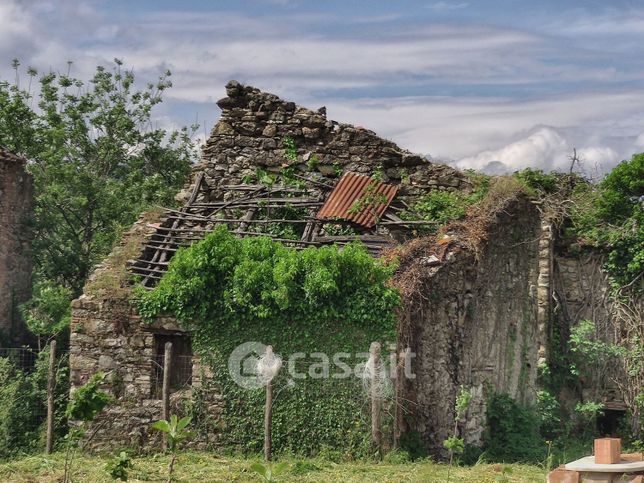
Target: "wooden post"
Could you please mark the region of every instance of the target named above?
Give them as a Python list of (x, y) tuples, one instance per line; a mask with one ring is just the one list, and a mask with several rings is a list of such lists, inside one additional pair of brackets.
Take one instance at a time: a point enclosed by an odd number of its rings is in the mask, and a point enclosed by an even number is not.
[(402, 396), (404, 381), (404, 369), (405, 359), (407, 355), (408, 348), (399, 353), (398, 357), (393, 360), (395, 371), (392, 368), (392, 372), (394, 376), (394, 409), (393, 432), (393, 449), (398, 449), (400, 441), (402, 422)]
[(56, 341), (52, 340), (49, 345), (50, 346), (47, 393), (47, 411), (46, 434), (46, 454), (51, 454), (53, 449), (54, 427), (54, 413), (55, 409), (54, 404), (54, 394), (56, 378), (55, 370), (56, 352)]
[(374, 443), (379, 453), (382, 448), (381, 414), (381, 395), (377, 372), (380, 365), (380, 354), (381, 346), (379, 342), (372, 342), (370, 349), (370, 359), (373, 364), (371, 378), (371, 408), (372, 430), (372, 438)]
[[(165, 346), (163, 376), (162, 399), (163, 408), (162, 419), (169, 421), (170, 417), (170, 395), (171, 373), (171, 369), (172, 351), (173, 347), (171, 342), (166, 342)], [(164, 432), (163, 439), (163, 449), (164, 451), (168, 449), (167, 435)]]
[(273, 396), (272, 381), (269, 380), (266, 386), (266, 393), (265, 414), (264, 429), (265, 433), (264, 444), (264, 455), (266, 461), (270, 461), (272, 458), (272, 406)]

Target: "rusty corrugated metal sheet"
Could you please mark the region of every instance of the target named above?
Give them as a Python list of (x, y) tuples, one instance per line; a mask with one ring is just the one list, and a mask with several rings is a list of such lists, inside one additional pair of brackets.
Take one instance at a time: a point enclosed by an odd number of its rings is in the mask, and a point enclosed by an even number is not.
[[(316, 219), (325, 220), (336, 218), (352, 221), (365, 227), (370, 228), (374, 226), (377, 218), (381, 217), (397, 193), (397, 187), (377, 181), (367, 176), (350, 172), (344, 174), (317, 215)], [(378, 203), (377, 206), (369, 205), (358, 213), (348, 213), (354, 204), (359, 201), (370, 184), (376, 186), (373, 195), (383, 194), (386, 199), (386, 203)]]

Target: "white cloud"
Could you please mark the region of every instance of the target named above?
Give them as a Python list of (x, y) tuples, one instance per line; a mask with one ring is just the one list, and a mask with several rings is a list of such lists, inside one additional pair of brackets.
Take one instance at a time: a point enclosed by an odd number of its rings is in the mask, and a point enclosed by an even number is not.
[(644, 132), (640, 134), (639, 134), (636, 139), (634, 143), (635, 146), (641, 149), (644, 149)]
[[(572, 157), (574, 145), (555, 129), (548, 127), (539, 127), (525, 137), (496, 150), (485, 150), (473, 156), (463, 158), (452, 164), (462, 169), (471, 168), (496, 174), (503, 172), (511, 172), (529, 167), (537, 167), (546, 171), (554, 170), (559, 171), (569, 170)], [(576, 171), (580, 170), (586, 174), (592, 176), (606, 171), (620, 160), (617, 152), (608, 146), (588, 146), (576, 149), (577, 157), (581, 164), (574, 167)]]
[(9, 54), (12, 52), (18, 52), (10, 58), (18, 57), (21, 49), (19, 47), (24, 43), (30, 44), (28, 37), (31, 27), (31, 20), (22, 7), (15, 2), (7, 1), (0, 4), (0, 53)]
[[(393, 81), (407, 83), (410, 79), (423, 77), (429, 72), (437, 78), (457, 78), (466, 83), (476, 75), (476, 81), (500, 79), (504, 81), (508, 74), (507, 62), (513, 62), (519, 70), (523, 64), (523, 75), (536, 70), (521, 59), (520, 47), (535, 43), (536, 39), (529, 35), (512, 31), (495, 31), (477, 28), (426, 28), (420, 31), (390, 38), (337, 38), (308, 34), (286, 36), (283, 32), (274, 32), (271, 26), (262, 31), (260, 26), (246, 27), (243, 20), (232, 18), (220, 19), (218, 25), (240, 26), (232, 31), (250, 31), (255, 33), (241, 38), (227, 36), (215, 29), (200, 32), (198, 24), (188, 22), (186, 27), (177, 26), (166, 36), (146, 35), (146, 31), (167, 31), (164, 19), (160, 25), (144, 23), (138, 26), (137, 36), (146, 39), (134, 45), (129, 43), (96, 47), (90, 51), (95, 55), (106, 57), (113, 55), (121, 56), (138, 69), (154, 69), (162, 58), (180, 77), (185, 71), (186, 77), (209, 79), (238, 77), (270, 89), (279, 78), (280, 85), (303, 90), (374, 86)], [(185, 100), (202, 101), (197, 92), (184, 92)], [(196, 36), (203, 36), (203, 41), (197, 41)]]
[(589, 147), (584, 147), (577, 150), (578, 157), (584, 162), (592, 164), (604, 164), (615, 165), (619, 160), (619, 156), (617, 152), (610, 147), (604, 146), (591, 146)]
[[(139, 14), (109, 11), (104, 4), (75, 0), (20, 2), (0, 0), (0, 75), (11, 79), (7, 64), (14, 55), (42, 70), (63, 69), (68, 58), (74, 60), (73, 73), (87, 79), (97, 63), (110, 62), (113, 57), (123, 58), (142, 81), (153, 80), (164, 68), (172, 69), (174, 87), (167, 92), (168, 103), (161, 106), (162, 122), (191, 123), (196, 111), (211, 124), (219, 113), (213, 102), (224, 95), (223, 84), (232, 77), (314, 108), (326, 104), (331, 119), (363, 125), (414, 151), (457, 160), (466, 167), (481, 166), (496, 160), (514, 167), (533, 163), (544, 168), (562, 166), (573, 145), (591, 161), (606, 160), (610, 163), (630, 155), (629, 150), (644, 148), (644, 91), (613, 86), (615, 82), (641, 79), (641, 73), (600, 62), (583, 62), (592, 52), (575, 50), (572, 54), (559, 46), (555, 28), (540, 36), (535, 30), (461, 23), (423, 23), (393, 14), (345, 18), (334, 13), (300, 13), (298, 9), (281, 10), (270, 17), (227, 11), (194, 12), (154, 10)], [(464, 1), (437, 1), (427, 6), (436, 10), (461, 10), (469, 5)], [(557, 86), (568, 82), (583, 86), (600, 83), (594, 91), (579, 89), (568, 95), (558, 94)], [(461, 86), (466, 95), (437, 96), (441, 86)], [(335, 97), (338, 91), (369, 92), (367, 98)], [(480, 86), (500, 94), (495, 97), (474, 97)], [(505, 88), (537, 93), (532, 95), (505, 95)], [(573, 27), (581, 32), (589, 21), (580, 17)], [(421, 94), (413, 97), (394, 97), (411, 89)]]
[(633, 35), (644, 35), (644, 10), (640, 9), (621, 9), (609, 9), (597, 14), (579, 13), (576, 18), (569, 18), (565, 19), (565, 24), (560, 21), (553, 24), (553, 28), (558, 28), (561, 34), (569, 36), (579, 35), (590, 36), (614, 35), (618, 36)]
[[(626, 138), (624, 150), (630, 149), (634, 138), (642, 129), (641, 112), (644, 112), (644, 93), (639, 90), (617, 94), (599, 93), (548, 97), (541, 99), (521, 101), (496, 98), (447, 98), (427, 97), (351, 100), (344, 99), (320, 102), (327, 105), (329, 116), (336, 119), (367, 126), (416, 152), (427, 153), (437, 157), (455, 159), (472, 158), (484, 151), (494, 151), (531, 135), (536, 126), (550, 126), (568, 139), (571, 147), (599, 146), (615, 142), (611, 137)], [(620, 157), (629, 154), (620, 150)]]
[(433, 10), (438, 11), (446, 11), (459, 10), (468, 7), (470, 3), (462, 2), (455, 2), (439, 1), (428, 6)]
[(490, 163), (498, 162), (502, 163), (511, 171), (522, 169), (531, 166), (537, 166), (547, 170), (563, 168), (569, 148), (567, 141), (556, 130), (549, 127), (543, 127), (538, 129), (524, 138), (509, 144), (499, 149), (483, 151), (474, 156), (462, 158), (455, 164), (461, 168), (471, 168), (483, 171)]

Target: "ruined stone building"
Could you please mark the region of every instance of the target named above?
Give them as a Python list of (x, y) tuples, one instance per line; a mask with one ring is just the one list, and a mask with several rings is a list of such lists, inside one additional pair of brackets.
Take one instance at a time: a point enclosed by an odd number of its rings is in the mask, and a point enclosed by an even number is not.
[(25, 171), (26, 160), (0, 147), (0, 340), (8, 345), (22, 342), (25, 330), (18, 313), (18, 306), (31, 298), (31, 289), (32, 259), (30, 253), (31, 237), (28, 222), (33, 206), (33, 189), (31, 176)]
[[(327, 120), (325, 109), (311, 110), (233, 81), (227, 85), (227, 96), (218, 102), (222, 115), (204, 146), (201, 162), (195, 166), (191, 185), (179, 195), (184, 208), (144, 214), (90, 279), (83, 295), (73, 303), (70, 364), (72, 386), (77, 387), (98, 370), (115, 371), (118, 375), (109, 386), (120, 402), (109, 410), (110, 426), (103, 438), (128, 444), (140, 444), (146, 437), (148, 423), (160, 417), (160, 402), (154, 382), (154, 362), (166, 341), (173, 341), (181, 355), (191, 355), (189, 339), (173, 319), (161, 319), (151, 326), (143, 325), (129, 300), (133, 274), (149, 289), (159, 281), (176, 249), (200, 239), (217, 224), (226, 223), (241, 236), (258, 235), (258, 206), (279, 206), (283, 190), (298, 190), (288, 202), (304, 213), (297, 239), (282, 239), (285, 244), (296, 247), (344, 244), (360, 238), (375, 257), (390, 248), (401, 247), (401, 267), (395, 280), (401, 287), (405, 304), (399, 328), (401, 346), (409, 346), (417, 355), (414, 362), (415, 379), (406, 382), (405, 395), (414, 403), (408, 429), (418, 431), (429, 450), (438, 453), (452, 428), (454, 402), (460, 384), (473, 389), (475, 398), (467, 417), (465, 435), (468, 443), (480, 442), (485, 422), (485, 400), (490, 391), (503, 392), (522, 402), (533, 402), (537, 396), (537, 365), (547, 357), (549, 326), (552, 322), (553, 292), (557, 291), (579, 309), (573, 317), (582, 317), (584, 310), (595, 310), (585, 294), (587, 275), (578, 259), (555, 253), (554, 229), (528, 197), (514, 194), (500, 195), (490, 212), (456, 224), (438, 237), (418, 238), (419, 225), (401, 220), (399, 212), (430, 190), (472, 191), (472, 179), (460, 171), (414, 154), (366, 129)], [(370, 181), (384, 199), (375, 224), (374, 214), (347, 210)], [(256, 181), (264, 173), (285, 173), (303, 182), (298, 188), (263, 189)], [(187, 369), (193, 385), (199, 384), (196, 358), (193, 367)], [(339, 233), (328, 228), (342, 220), (351, 230)], [(216, 403), (210, 410), (218, 415)]]

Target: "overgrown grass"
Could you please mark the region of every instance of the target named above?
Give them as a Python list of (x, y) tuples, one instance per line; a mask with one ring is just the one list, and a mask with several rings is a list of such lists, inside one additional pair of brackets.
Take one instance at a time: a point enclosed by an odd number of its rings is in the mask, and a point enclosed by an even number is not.
[[(426, 460), (399, 464), (356, 462), (340, 464), (318, 459), (302, 461), (288, 460), (289, 469), (275, 480), (281, 482), (432, 482), (446, 481), (448, 466)], [(261, 478), (250, 470), (250, 465), (260, 460), (235, 457), (226, 457), (205, 453), (184, 453), (179, 455), (176, 467), (176, 481), (189, 482), (199, 481), (204, 482), (260, 482)], [(56, 482), (62, 479), (65, 454), (59, 453), (49, 456), (33, 456), (0, 465), (0, 481), (23, 482)], [(499, 481), (522, 482), (540, 482), (545, 480), (546, 471), (538, 466), (520, 465), (480, 464), (475, 466), (452, 468), (450, 481), (494, 482)], [(129, 472), (129, 481), (165, 481), (170, 456), (161, 455), (132, 458), (133, 467)], [(74, 462), (74, 482), (112, 482), (105, 468), (110, 456), (85, 456)]]
[(142, 214), (136, 227), (126, 234), (120, 245), (117, 245), (103, 263), (103, 268), (96, 271), (85, 286), (84, 293), (94, 296), (108, 296), (112, 298), (124, 298), (129, 296), (130, 291), (127, 287), (127, 282), (130, 276), (128, 272), (128, 260), (138, 257), (142, 251), (144, 242), (150, 229), (144, 225), (148, 224), (157, 223), (163, 218), (163, 209), (159, 207), (154, 207)]

